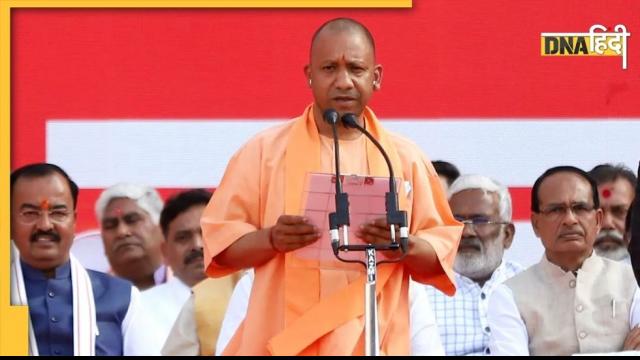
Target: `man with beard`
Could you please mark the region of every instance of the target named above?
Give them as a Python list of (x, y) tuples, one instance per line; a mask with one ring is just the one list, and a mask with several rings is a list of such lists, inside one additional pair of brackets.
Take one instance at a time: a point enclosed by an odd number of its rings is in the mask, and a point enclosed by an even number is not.
[(634, 198), (637, 179), (635, 175), (630, 169), (623, 165), (602, 164), (595, 167), (590, 171), (590, 175), (594, 178), (598, 186), (600, 205), (603, 211), (603, 217), (602, 228), (595, 241), (594, 248), (597, 254), (612, 260), (630, 262), (629, 255), (627, 248), (629, 244), (624, 238), (625, 230), (625, 218)]
[(160, 223), (165, 240), (161, 247), (164, 257), (174, 276), (167, 282), (142, 292), (142, 304), (154, 314), (155, 325), (160, 335), (153, 341), (157, 341), (157, 351), (160, 351), (182, 306), (191, 294), (191, 288), (201, 281), (205, 279), (203, 255), (202, 233), (200, 225), (200, 219), (205, 208), (211, 197), (211, 193), (201, 189), (183, 191), (175, 195), (167, 201), (160, 215)]
[(139, 302), (139, 292), (130, 282), (102, 273), (85, 269), (70, 252), (75, 230), (78, 187), (62, 169), (53, 164), (39, 163), (25, 166), (14, 171), (11, 175), (11, 304), (29, 306), (29, 355), (81, 355), (153, 355), (158, 353), (150, 351), (144, 336), (154, 336), (154, 329), (148, 329)]
[(625, 264), (595, 255), (593, 245), (602, 223), (603, 212), (599, 205), (597, 185), (591, 176), (582, 170), (571, 166), (560, 166), (548, 170), (536, 180), (532, 188), (531, 203), (532, 212), (531, 221), (535, 233), (542, 241), (545, 251), (541, 261), (498, 286), (490, 299), (488, 317), (491, 329), (490, 350), (491, 355), (556, 355), (565, 356), (578, 353), (616, 352), (623, 350), (638, 350), (640, 346), (640, 312), (639, 293), (631, 267)]
[(504, 251), (510, 247), (515, 233), (515, 226), (511, 223), (512, 213), (511, 197), (506, 187), (487, 177), (480, 175), (462, 175), (449, 187), (449, 204), (456, 219), (465, 224), (454, 265), (456, 285), (458, 289), (454, 297), (449, 297), (432, 287), (426, 286), (436, 317), (442, 341), (447, 355), (462, 355), (483, 354), (488, 346), (490, 331), (486, 316), (488, 299), (496, 286), (522, 270), (522, 266), (502, 259)]
[(158, 224), (163, 202), (156, 190), (150, 187), (135, 184), (121, 183), (105, 189), (101, 194), (96, 202), (96, 215), (101, 228), (101, 234), (104, 244), (105, 251), (113, 273), (134, 283), (140, 290), (144, 290), (167, 281), (168, 276), (167, 269), (163, 264), (163, 258), (161, 250), (163, 239), (162, 232)]

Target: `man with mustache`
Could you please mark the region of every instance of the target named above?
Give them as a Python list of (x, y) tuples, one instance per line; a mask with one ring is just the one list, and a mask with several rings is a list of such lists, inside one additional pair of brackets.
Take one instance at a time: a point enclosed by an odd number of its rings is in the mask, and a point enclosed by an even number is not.
[(602, 164), (595, 167), (590, 171), (590, 175), (594, 178), (598, 186), (600, 205), (603, 211), (603, 217), (602, 228), (595, 241), (594, 247), (598, 255), (614, 260), (630, 262), (629, 255), (627, 248), (629, 244), (624, 238), (625, 230), (625, 219), (633, 201), (635, 194), (635, 190), (637, 179), (635, 175), (630, 169), (623, 165)]
[(196, 189), (178, 193), (167, 201), (160, 215), (160, 225), (165, 239), (161, 245), (163, 255), (174, 276), (165, 283), (142, 292), (143, 305), (154, 314), (155, 326), (159, 333), (158, 338), (152, 339), (158, 343), (157, 351), (160, 351), (183, 305), (191, 294), (191, 288), (206, 278), (204, 270), (202, 235), (200, 220), (205, 207), (211, 198), (211, 193), (202, 189)]
[(96, 215), (101, 228), (101, 234), (104, 244), (105, 251), (113, 273), (134, 283), (140, 290), (144, 290), (167, 281), (169, 275), (163, 263), (161, 248), (163, 237), (159, 224), (160, 213), (163, 206), (163, 202), (156, 190), (150, 187), (136, 184), (120, 183), (105, 189), (100, 195), (96, 203)]
[(156, 355), (147, 345), (145, 336), (154, 336), (154, 330), (145, 328), (145, 317), (139, 304), (139, 292), (130, 282), (99, 272), (85, 269), (70, 252), (75, 230), (78, 187), (60, 167), (45, 162), (23, 166), (11, 173), (11, 246), (12, 250), (11, 269), (11, 301), (13, 305), (29, 305), (29, 355), (85, 355)]
[(450, 297), (430, 286), (424, 287), (431, 301), (436, 317), (442, 341), (447, 355), (480, 355), (484, 354), (489, 342), (490, 329), (487, 320), (487, 312), (488, 300), (495, 287), (522, 270), (520, 265), (503, 259), (504, 251), (510, 247), (514, 238), (515, 228), (511, 221), (512, 217), (512, 208), (511, 197), (507, 188), (494, 180), (482, 175), (462, 175), (449, 187), (449, 204), (455, 218), (465, 224), (454, 265), (457, 291), (455, 296)]
[[(298, 118), (263, 131), (239, 149), (229, 162), (223, 178), (202, 218), (207, 274), (212, 277), (221, 277), (245, 268), (254, 268), (255, 274), (246, 317), (224, 350), (222, 355), (360, 355), (364, 353), (364, 316), (363, 312), (365, 272), (361, 264), (344, 264), (334, 259), (329, 249), (326, 254), (331, 261), (330, 265), (302, 257), (294, 251), (315, 243), (327, 229), (303, 216), (302, 204), (305, 193), (305, 179), (309, 173), (334, 174), (334, 161), (339, 162), (342, 173), (388, 177), (386, 161), (366, 137), (355, 129), (338, 125), (341, 158), (335, 160), (332, 127), (322, 117), (328, 109), (335, 109), (340, 116), (349, 113), (383, 145), (402, 184), (398, 198), (400, 209), (408, 212), (408, 254), (400, 263), (380, 265), (377, 278), (380, 354), (411, 354), (411, 332), (419, 329), (410, 329), (409, 289), (410, 277), (419, 282), (433, 285), (450, 295), (455, 292), (452, 267), (462, 227), (452, 216), (438, 177), (429, 160), (411, 141), (386, 131), (368, 104), (374, 92), (380, 90), (382, 82), (382, 66), (376, 62), (374, 39), (368, 29), (353, 19), (340, 18), (327, 21), (311, 37), (309, 62), (304, 68), (304, 81), (310, 87), (314, 100)], [(376, 219), (357, 229), (357, 237), (366, 242), (379, 244), (392, 242), (386, 219)]]
[(542, 240), (545, 252), (540, 262), (515, 276), (496, 288), (490, 300), (488, 316), (491, 332), (489, 348), (492, 355), (569, 355), (577, 353), (598, 353), (640, 349), (640, 312), (639, 293), (631, 267), (626, 264), (601, 257), (594, 252), (593, 245), (603, 220), (603, 212), (600, 207), (597, 186), (592, 177), (581, 169), (569, 166), (561, 166), (549, 169), (537, 179), (533, 186), (531, 198), (532, 210), (531, 220), (535, 234)]

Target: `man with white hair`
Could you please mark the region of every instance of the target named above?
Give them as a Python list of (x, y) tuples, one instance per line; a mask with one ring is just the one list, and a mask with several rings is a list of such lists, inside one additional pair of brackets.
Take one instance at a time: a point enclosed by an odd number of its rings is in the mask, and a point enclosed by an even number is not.
[(98, 221), (100, 225), (105, 251), (114, 274), (131, 281), (141, 290), (147, 289), (167, 280), (167, 268), (163, 264), (161, 245), (163, 241), (163, 235), (159, 225), (160, 213), (163, 207), (163, 202), (156, 190), (150, 187), (135, 184), (121, 183), (105, 189), (97, 200), (95, 208)]
[(511, 221), (512, 215), (511, 197), (506, 187), (487, 177), (480, 175), (462, 175), (449, 188), (449, 203), (454, 217), (465, 225), (454, 266), (457, 291), (454, 297), (448, 297), (433, 287), (428, 286), (424, 287), (429, 295), (436, 317), (442, 341), (447, 355), (460, 355), (483, 354), (488, 347), (490, 331), (487, 320), (488, 297), (496, 286), (522, 270), (521, 266), (503, 259), (504, 250), (509, 248), (513, 240), (515, 228)]

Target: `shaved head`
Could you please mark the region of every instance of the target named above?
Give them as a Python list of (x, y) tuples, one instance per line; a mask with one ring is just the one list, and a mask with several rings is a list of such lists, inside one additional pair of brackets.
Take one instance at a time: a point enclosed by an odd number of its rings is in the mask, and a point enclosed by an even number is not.
[(311, 43), (311, 48), (312, 50), (317, 39), (322, 34), (331, 32), (331, 33), (354, 32), (364, 35), (371, 48), (375, 59), (375, 44), (372, 35), (366, 27), (360, 23), (350, 18), (337, 18), (325, 22), (313, 35)]

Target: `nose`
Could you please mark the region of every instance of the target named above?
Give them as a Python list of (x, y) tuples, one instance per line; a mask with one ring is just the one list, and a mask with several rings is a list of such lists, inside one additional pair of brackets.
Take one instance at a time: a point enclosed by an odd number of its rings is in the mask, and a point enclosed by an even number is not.
[(566, 225), (573, 225), (577, 223), (578, 222), (577, 217), (572, 208), (568, 207), (570, 208), (567, 208), (562, 218), (562, 223)]
[(43, 211), (38, 219), (37, 226), (39, 230), (46, 231), (53, 229), (53, 224), (50, 219), (49, 216), (48, 212), (44, 211)]
[(614, 220), (614, 218), (611, 211), (607, 209), (603, 209), (603, 213), (602, 228), (604, 230), (615, 229)]
[(473, 225), (474, 224), (468, 223), (464, 223), (463, 231), (462, 234), (462, 238), (477, 237), (477, 234)]
[(201, 232), (196, 232), (195, 236), (194, 234), (194, 238), (195, 244), (194, 242), (194, 247), (199, 249), (203, 248), (203, 240)]
[(123, 221), (119, 221), (116, 230), (116, 234), (118, 238), (122, 238), (127, 237), (131, 235), (131, 232), (129, 226)]
[(343, 90), (347, 90), (353, 88), (353, 82), (350, 75), (349, 71), (346, 69), (342, 69), (338, 71), (337, 71), (335, 84), (338, 89)]

